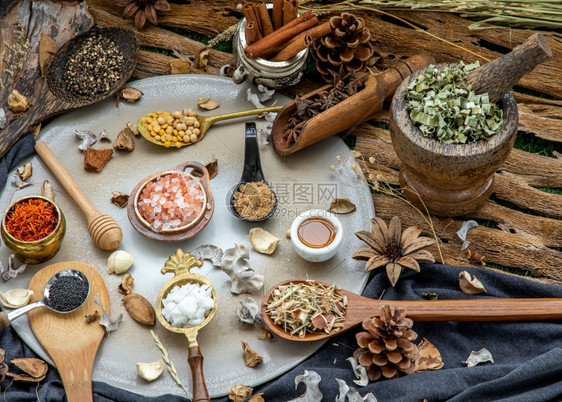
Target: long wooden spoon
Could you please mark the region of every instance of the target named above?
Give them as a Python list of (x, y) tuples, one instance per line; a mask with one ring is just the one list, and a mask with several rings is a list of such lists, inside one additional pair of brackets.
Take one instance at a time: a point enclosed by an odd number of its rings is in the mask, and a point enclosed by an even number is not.
[(84, 194), (80, 188), (50, 149), (44, 142), (38, 142), (35, 147), (38, 154), (63, 186), (67, 192), (78, 205), (86, 217), (88, 224), (88, 230), (95, 243), (103, 250), (113, 250), (117, 248), (121, 242), (122, 238), (122, 231), (118, 223), (112, 217), (97, 210)]
[(265, 323), (272, 332), (282, 338), (294, 341), (306, 342), (326, 339), (359, 326), (365, 319), (379, 315), (379, 308), (383, 305), (388, 305), (392, 308), (403, 307), (407, 309), (407, 316), (415, 321), (508, 321), (558, 319), (562, 318), (562, 298), (525, 298), (511, 299), (489, 298), (476, 299), (400, 301), (369, 299), (336, 286), (336, 294), (347, 298), (347, 306), (345, 320), (340, 331), (335, 332), (314, 334), (307, 333), (301, 338), (297, 335), (292, 335), (281, 327), (275, 324), (266, 311), (272, 292), (278, 287), (283, 285), (303, 283), (313, 284), (317, 283), (328, 287), (332, 285), (319, 282), (302, 280), (287, 280), (276, 285), (267, 292), (262, 301), (261, 310)]

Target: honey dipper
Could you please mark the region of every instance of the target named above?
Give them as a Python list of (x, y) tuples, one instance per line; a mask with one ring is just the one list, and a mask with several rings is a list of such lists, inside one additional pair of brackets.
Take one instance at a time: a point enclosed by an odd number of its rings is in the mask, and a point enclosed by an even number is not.
[(122, 231), (119, 225), (112, 217), (97, 210), (88, 199), (74, 180), (46, 144), (42, 141), (35, 144), (35, 149), (38, 154), (58, 180), (62, 184), (66, 191), (78, 205), (83, 213), (86, 217), (88, 224), (88, 230), (92, 238), (97, 246), (104, 250), (113, 250), (117, 248), (121, 242), (122, 238)]

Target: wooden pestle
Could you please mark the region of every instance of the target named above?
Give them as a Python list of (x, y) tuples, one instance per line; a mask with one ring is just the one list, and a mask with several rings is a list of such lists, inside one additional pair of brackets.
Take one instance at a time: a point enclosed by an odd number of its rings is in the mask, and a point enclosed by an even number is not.
[(491, 102), (497, 102), (525, 75), (535, 68), (535, 66), (551, 58), (552, 52), (545, 39), (539, 32), (533, 35), (522, 44), (516, 47), (510, 52), (500, 57), (469, 73), (467, 77), (467, 82), (476, 94), (488, 93)]
[[(431, 56), (420, 54), (399, 62), (394, 66), (378, 76), (369, 75), (364, 88), (360, 91), (332, 107), (308, 120), (304, 125), (298, 139), (294, 145), (288, 147), (282, 138), (289, 119), (296, 108), (295, 100), (284, 106), (278, 114), (273, 124), (272, 131), (272, 140), (274, 149), (282, 156), (289, 155), (299, 150), (326, 138), (349, 129), (373, 117), (381, 110), (384, 100), (394, 94), (395, 90), (402, 81), (413, 72), (435, 62)], [(322, 91), (329, 90), (333, 85), (327, 85), (302, 97), (310, 98)]]
[(95, 243), (103, 250), (113, 250), (117, 248), (121, 242), (122, 238), (122, 232), (118, 223), (111, 217), (98, 211), (88, 199), (77, 184), (49, 148), (44, 142), (38, 142), (35, 146), (35, 150), (58, 180), (63, 186), (67, 192), (78, 205), (86, 217), (88, 224), (88, 229), (91, 236)]

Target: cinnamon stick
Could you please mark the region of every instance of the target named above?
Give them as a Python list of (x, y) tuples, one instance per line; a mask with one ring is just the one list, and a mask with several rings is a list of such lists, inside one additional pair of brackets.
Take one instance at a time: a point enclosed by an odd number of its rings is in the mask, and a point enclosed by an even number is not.
[(257, 41), (262, 38), (261, 34), (260, 34), (259, 30), (254, 22), (249, 22), (251, 23), (247, 23), (245, 30), (246, 36), (246, 41), (248, 45), (253, 43)]
[(297, 0), (284, 0), (283, 5), (283, 25), (287, 24), (288, 23), (297, 18), (298, 12), (298, 4)]
[(261, 32), (264, 37), (272, 33), (274, 29), (271, 21), (267, 7), (265, 3), (261, 3), (256, 6), (257, 13), (261, 24)]
[(262, 29), (258, 12), (256, 8), (256, 4), (252, 2), (248, 2), (243, 5), (242, 10), (246, 20), (247, 25), (253, 22), (256, 30), (260, 33), (260, 37), (263, 37)]
[(305, 35), (309, 35), (312, 39), (316, 39), (327, 35), (331, 33), (331, 28), (329, 22), (325, 22), (325, 23), (318, 25), (307, 30), (301, 33), (289, 41), (284, 47), (286, 47), (297, 41), (302, 41)]
[(273, 29), (276, 30), (282, 27), (283, 25), (283, 6), (284, 0), (273, 0), (272, 17)]
[(274, 61), (285, 61), (290, 59), (296, 55), (301, 51), (311, 45), (314, 39), (310, 35), (306, 35), (302, 36), (299, 35), (297, 40), (288, 45), (284, 48), (272, 58), (269, 60)]
[(277, 53), (276, 51), (279, 45), (280, 45), (296, 36), (302, 32), (318, 24), (318, 18), (311, 12), (307, 12), (297, 18), (281, 28), (269, 35), (248, 46), (244, 49), (246, 56), (251, 59), (259, 57), (267, 58), (272, 56)]

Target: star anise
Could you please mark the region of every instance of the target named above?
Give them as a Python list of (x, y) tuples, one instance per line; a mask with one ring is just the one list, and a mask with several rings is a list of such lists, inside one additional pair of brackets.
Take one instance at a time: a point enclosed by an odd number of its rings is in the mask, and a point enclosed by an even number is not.
[(117, 5), (125, 8), (123, 13), (125, 18), (134, 18), (136, 28), (140, 30), (143, 28), (147, 20), (151, 23), (156, 26), (158, 22), (157, 19), (157, 11), (162, 11), (164, 12), (172, 10), (169, 4), (166, 0), (117, 0)]
[(383, 220), (377, 217), (370, 220), (370, 223), (372, 232), (360, 231), (355, 233), (357, 237), (369, 245), (369, 247), (358, 249), (352, 256), (353, 259), (367, 261), (365, 268), (366, 272), (386, 265), (386, 272), (392, 286), (396, 284), (403, 268), (408, 268), (418, 272), (420, 271), (419, 263), (431, 263), (436, 261), (431, 253), (423, 249), (435, 243), (434, 239), (427, 237), (418, 237), (423, 230), (418, 226), (413, 226), (406, 229), (402, 233), (400, 218), (396, 216), (391, 219), (389, 228)]

